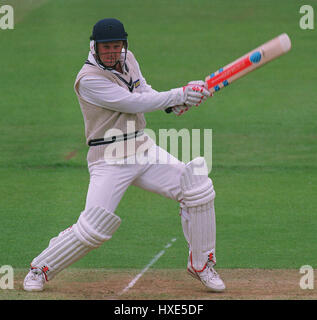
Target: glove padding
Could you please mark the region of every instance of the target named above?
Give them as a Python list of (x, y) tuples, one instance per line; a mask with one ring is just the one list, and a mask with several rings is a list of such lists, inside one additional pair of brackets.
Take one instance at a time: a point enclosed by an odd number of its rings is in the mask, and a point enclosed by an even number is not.
[(205, 84), (203, 81), (199, 80), (200, 81), (193, 81), (189, 82), (186, 86), (183, 87), (184, 97), (184, 103), (187, 107), (198, 106), (209, 97), (211, 96), (211, 93), (206, 89), (204, 85)]
[(183, 114), (190, 109), (193, 105), (198, 106), (209, 97), (211, 97), (213, 94), (208, 91), (205, 86), (205, 82), (201, 80), (197, 80), (199, 81), (193, 81), (189, 82), (186, 86), (183, 87), (185, 101), (184, 105), (178, 105), (172, 108), (173, 113), (179, 116)]
[(172, 111), (175, 115), (179, 116), (181, 115), (190, 109), (191, 108), (185, 105), (176, 105), (178, 106), (172, 107)]

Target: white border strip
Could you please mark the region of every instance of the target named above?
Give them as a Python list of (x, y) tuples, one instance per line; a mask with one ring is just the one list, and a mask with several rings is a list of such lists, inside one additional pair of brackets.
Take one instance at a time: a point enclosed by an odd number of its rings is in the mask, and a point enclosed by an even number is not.
[[(139, 279), (143, 276), (145, 272), (147, 272), (150, 267), (164, 254), (166, 250), (162, 249), (164, 250), (160, 251), (157, 255), (156, 254), (153, 258), (138, 275), (118, 294), (121, 295), (125, 293), (134, 286)], [(168, 243), (165, 247), (165, 249), (167, 249), (173, 245), (171, 244), (177, 240), (176, 238), (172, 238), (170, 243)]]

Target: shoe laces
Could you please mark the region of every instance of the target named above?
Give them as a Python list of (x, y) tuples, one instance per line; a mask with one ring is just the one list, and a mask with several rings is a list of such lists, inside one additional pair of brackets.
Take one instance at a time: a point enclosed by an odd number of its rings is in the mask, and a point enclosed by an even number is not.
[(201, 272), (201, 276), (206, 279), (208, 279), (209, 277), (210, 280), (215, 279), (219, 279), (219, 275), (218, 274), (213, 267), (208, 264), (207, 265), (204, 271)]
[(31, 273), (29, 274), (29, 278), (32, 280), (40, 280), (38, 279), (42, 280), (43, 279), (43, 275), (41, 270), (37, 269), (31, 269)]

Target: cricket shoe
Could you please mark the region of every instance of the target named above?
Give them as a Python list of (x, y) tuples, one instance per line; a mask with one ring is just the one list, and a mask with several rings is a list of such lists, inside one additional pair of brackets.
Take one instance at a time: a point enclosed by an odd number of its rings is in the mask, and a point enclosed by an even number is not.
[(217, 292), (223, 292), (225, 289), (225, 285), (219, 275), (215, 270), (212, 263), (208, 262), (203, 270), (199, 272), (195, 271), (190, 262), (190, 260), (187, 267), (187, 269), (188, 273), (194, 278), (200, 281), (205, 285), (208, 290), (208, 291)]
[(25, 291), (43, 291), (44, 288), (45, 278), (43, 273), (40, 269), (36, 268), (31, 268), (29, 272), (26, 276), (24, 280), (23, 287)]

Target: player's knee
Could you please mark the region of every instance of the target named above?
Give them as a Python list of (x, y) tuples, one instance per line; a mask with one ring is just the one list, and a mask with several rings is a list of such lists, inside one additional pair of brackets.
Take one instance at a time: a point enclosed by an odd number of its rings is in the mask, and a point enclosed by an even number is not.
[(183, 201), (187, 207), (191, 207), (198, 206), (205, 204), (211, 201), (215, 198), (215, 192), (212, 181), (208, 176), (208, 171), (206, 162), (203, 157), (198, 157), (187, 163), (182, 174), (181, 179), (181, 187), (183, 195)]
[(82, 212), (76, 224), (72, 228), (75, 235), (80, 242), (89, 247), (95, 248), (100, 246), (104, 242), (110, 239), (114, 233), (120, 226), (121, 220), (118, 216), (113, 213), (109, 212), (105, 209), (100, 207), (92, 207)]

